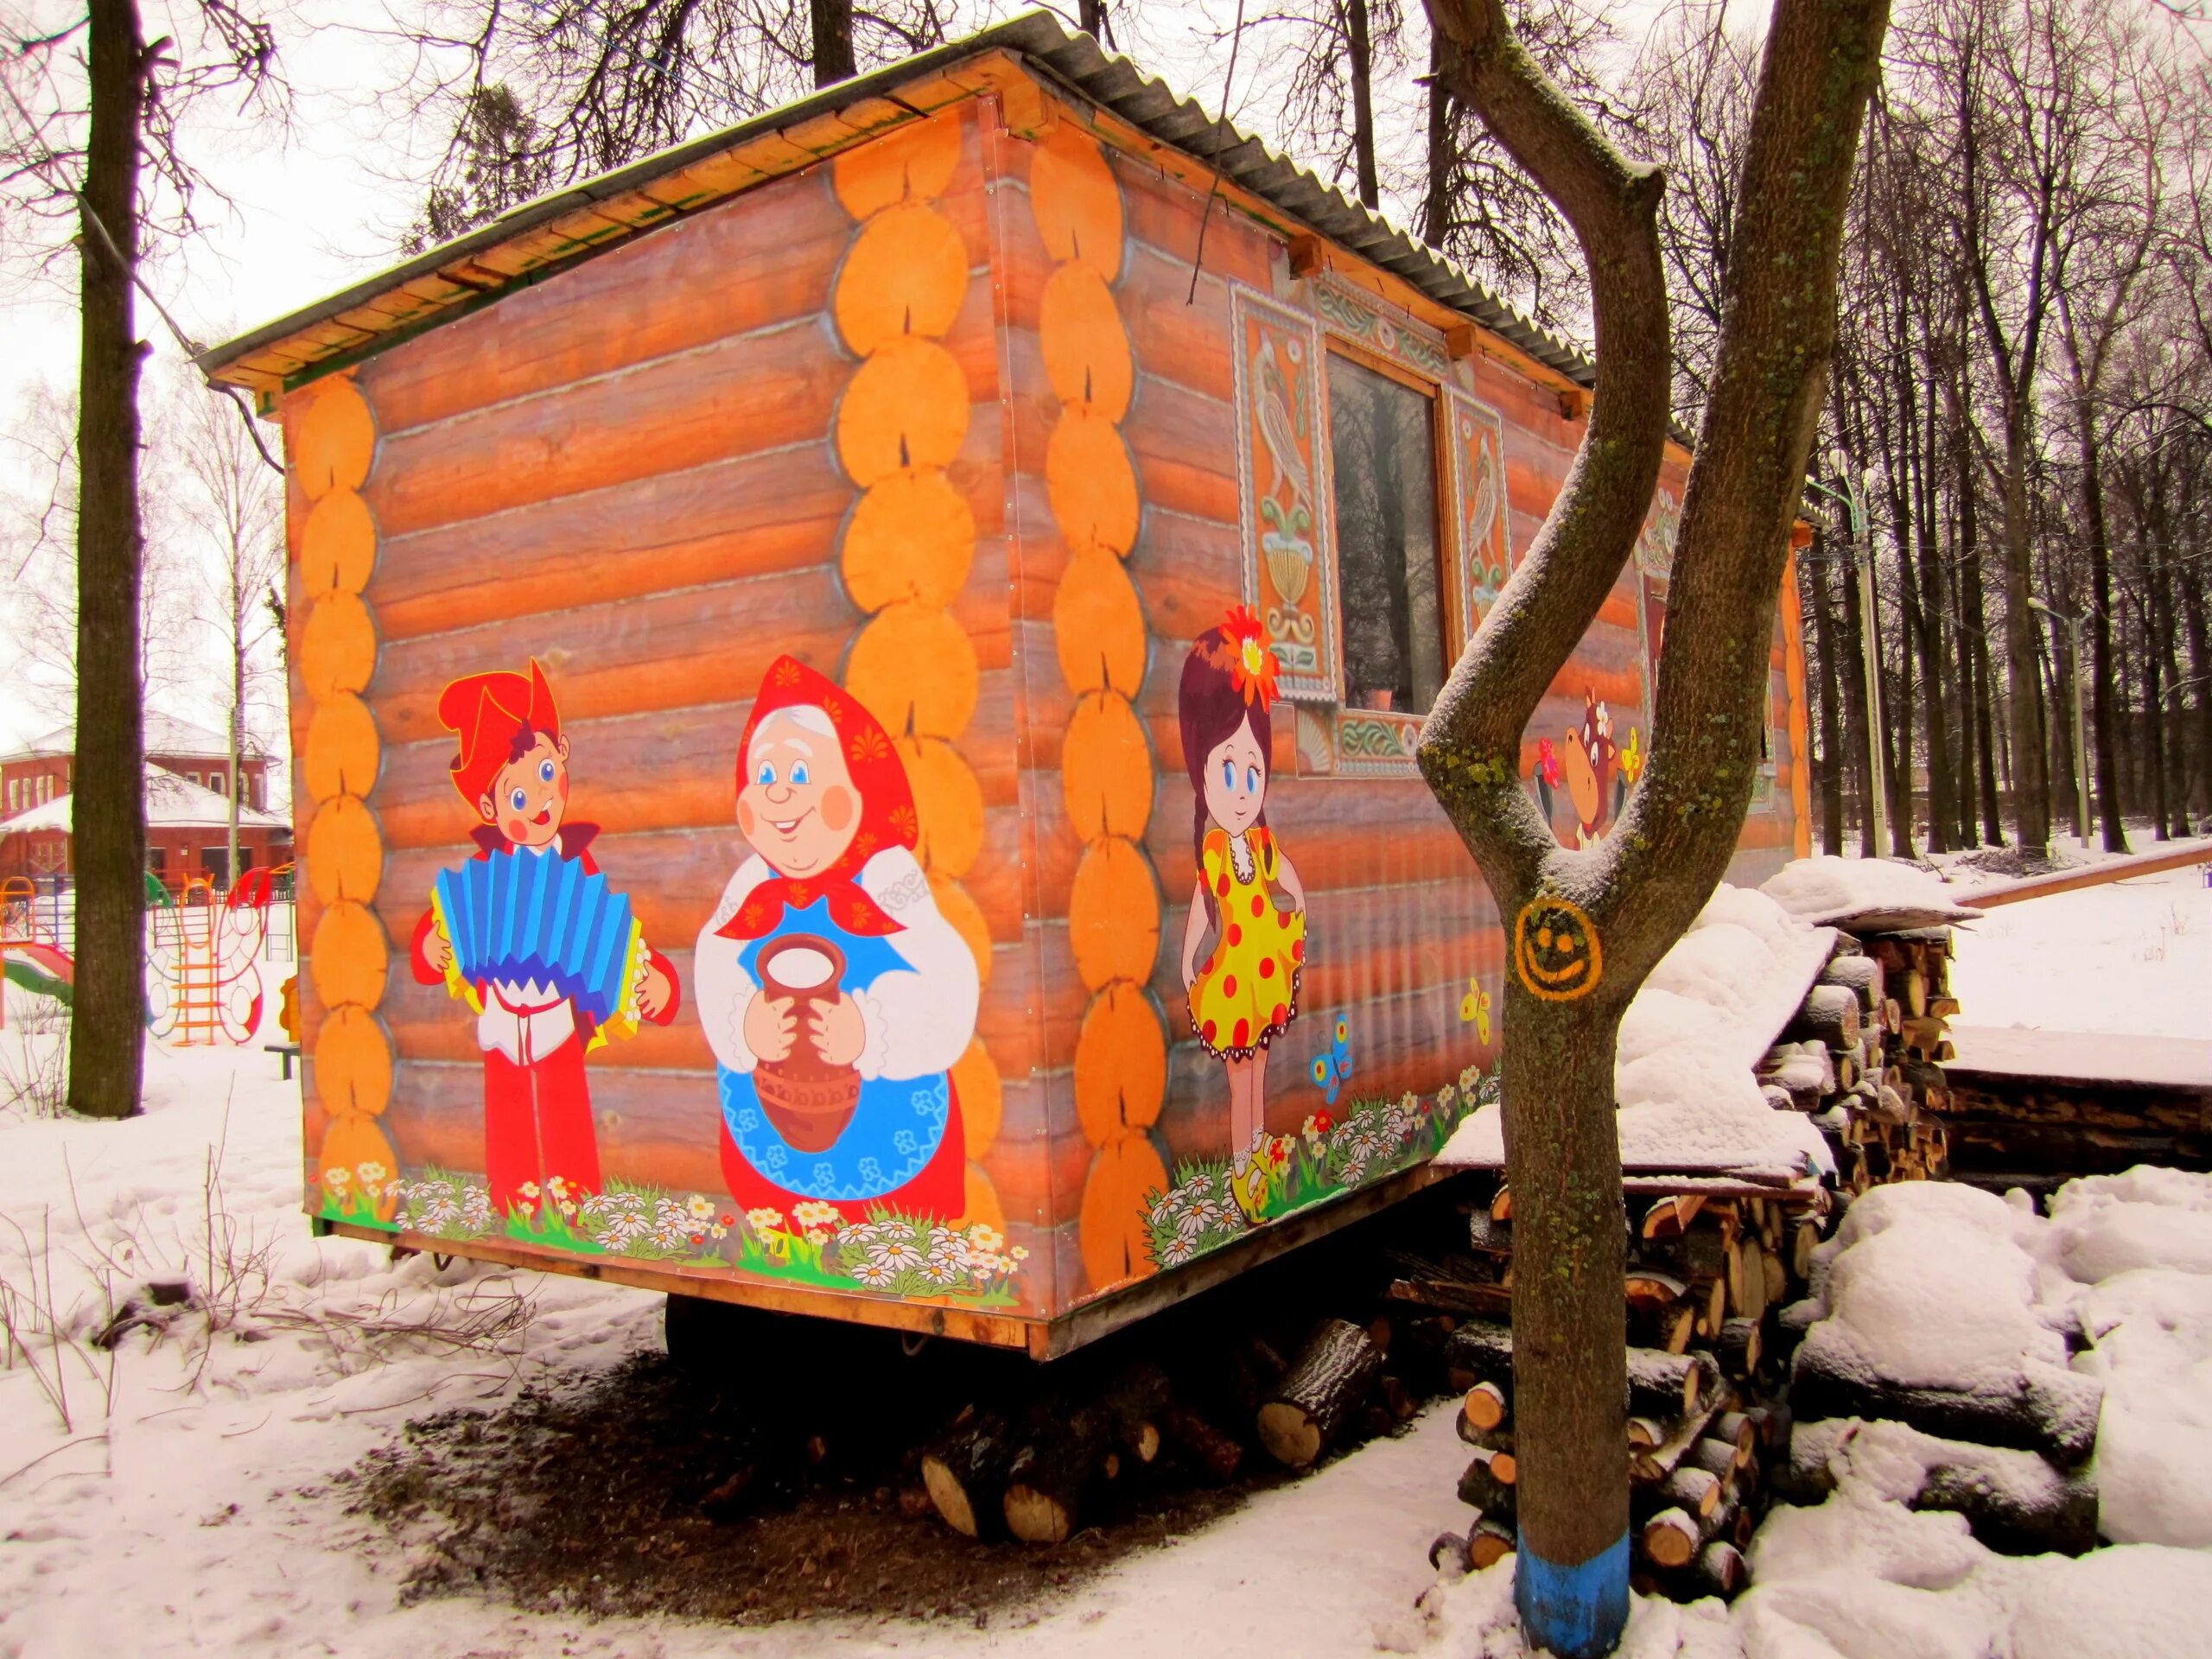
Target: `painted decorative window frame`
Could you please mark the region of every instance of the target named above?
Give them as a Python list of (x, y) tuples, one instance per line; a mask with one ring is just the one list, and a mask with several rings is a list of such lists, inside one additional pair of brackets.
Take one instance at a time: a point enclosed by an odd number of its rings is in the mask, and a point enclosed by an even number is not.
[[(1323, 329), (1313, 316), (1244, 284), (1231, 284), (1230, 297), (1243, 596), (1259, 617), (1279, 660), (1281, 692), (1294, 703), (1329, 704), (1341, 701), (1342, 672), (1336, 601), (1337, 569), (1333, 499), (1325, 423)], [(1302, 397), (1308, 416), (1305, 453), (1300, 454), (1294, 406)], [(1264, 353), (1272, 358), (1282, 390), (1260, 385)], [(1309, 510), (1306, 525), (1295, 522), (1300, 505)]]
[[(1284, 696), (1296, 708), (1295, 745), (1300, 775), (1365, 779), (1418, 777), (1414, 752), (1423, 716), (1346, 707), (1337, 596), (1339, 578), (1327, 414), (1326, 353), (1333, 342), (1427, 384), (1434, 395), (1444, 644), (1456, 658), (1515, 564), (1506, 483), (1505, 423), (1498, 410), (1462, 387), (1443, 334), (1331, 273), (1321, 273), (1305, 283), (1311, 311), (1242, 283), (1230, 289), (1243, 594), (1274, 642)], [(1285, 529), (1280, 487), (1286, 475), (1274, 452), (1297, 441), (1278, 399), (1273, 434), (1262, 400), (1262, 354), (1255, 330), (1264, 330), (1285, 347), (1274, 358), (1279, 376), (1294, 361), (1297, 376), (1287, 383), (1294, 404), (1301, 387), (1312, 413), (1308, 474), (1313, 507), (1306, 576), (1300, 579), (1297, 527)], [(1294, 617), (1313, 622), (1312, 639), (1298, 634)]]

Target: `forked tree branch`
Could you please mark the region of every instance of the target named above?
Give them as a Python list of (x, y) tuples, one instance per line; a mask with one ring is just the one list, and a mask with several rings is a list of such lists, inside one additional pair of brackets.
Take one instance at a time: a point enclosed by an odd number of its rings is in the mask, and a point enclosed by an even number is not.
[(1598, 373), (1589, 424), (1562, 489), (1536, 538), (1452, 673), (1421, 734), (1421, 767), (1504, 906), (1515, 906), (1575, 857), (1561, 850), (1517, 777), (1521, 740), (1536, 706), (1595, 617), (1640, 534), (1656, 485), (1668, 428), (1670, 331), (1656, 212), (1665, 184), (1658, 169), (1627, 158), (1574, 108), (1516, 37), (1498, 0), (1428, 0), (1440, 45), (1439, 74), (1567, 217), (1589, 267)]
[(1738, 218), (1722, 288), (1723, 334), (1685, 498), (1669, 589), (1668, 640), (1660, 662), (1649, 763), (1602, 853), (1622, 944), (1656, 938), (1661, 949), (1687, 926), (1726, 871), (1760, 765), (1770, 642), (1789, 541), (1834, 350), (1839, 263), (1849, 189), (1866, 108), (1880, 76), (1889, 0), (1777, 0), (1746, 148)]

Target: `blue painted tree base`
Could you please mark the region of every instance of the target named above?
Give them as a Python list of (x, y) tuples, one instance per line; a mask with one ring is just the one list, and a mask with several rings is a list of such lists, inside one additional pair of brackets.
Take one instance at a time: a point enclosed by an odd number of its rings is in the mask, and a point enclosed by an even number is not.
[(1518, 1538), (1516, 1569), (1516, 1603), (1529, 1645), (1565, 1659), (1601, 1659), (1617, 1646), (1628, 1617), (1630, 1541), (1625, 1531), (1618, 1541), (1594, 1557), (1576, 1565), (1565, 1566), (1544, 1560), (1532, 1550), (1524, 1537)]

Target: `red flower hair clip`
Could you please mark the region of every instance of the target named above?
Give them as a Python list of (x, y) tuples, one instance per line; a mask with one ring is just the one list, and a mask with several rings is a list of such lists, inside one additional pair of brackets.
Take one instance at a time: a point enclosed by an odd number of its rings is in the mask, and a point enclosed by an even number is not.
[(1242, 695), (1247, 705), (1270, 706), (1278, 697), (1279, 662), (1265, 641), (1258, 617), (1249, 606), (1237, 606), (1229, 610), (1220, 628), (1229, 648), (1229, 666), (1234, 687)]

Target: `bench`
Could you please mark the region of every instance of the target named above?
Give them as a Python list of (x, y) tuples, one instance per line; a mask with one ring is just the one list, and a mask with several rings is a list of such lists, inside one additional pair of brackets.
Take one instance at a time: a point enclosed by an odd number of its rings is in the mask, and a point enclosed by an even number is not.
[(264, 1052), (277, 1054), (281, 1058), (283, 1081), (291, 1080), (294, 1062), (302, 1053), (301, 1045), (295, 1043), (264, 1044)]

